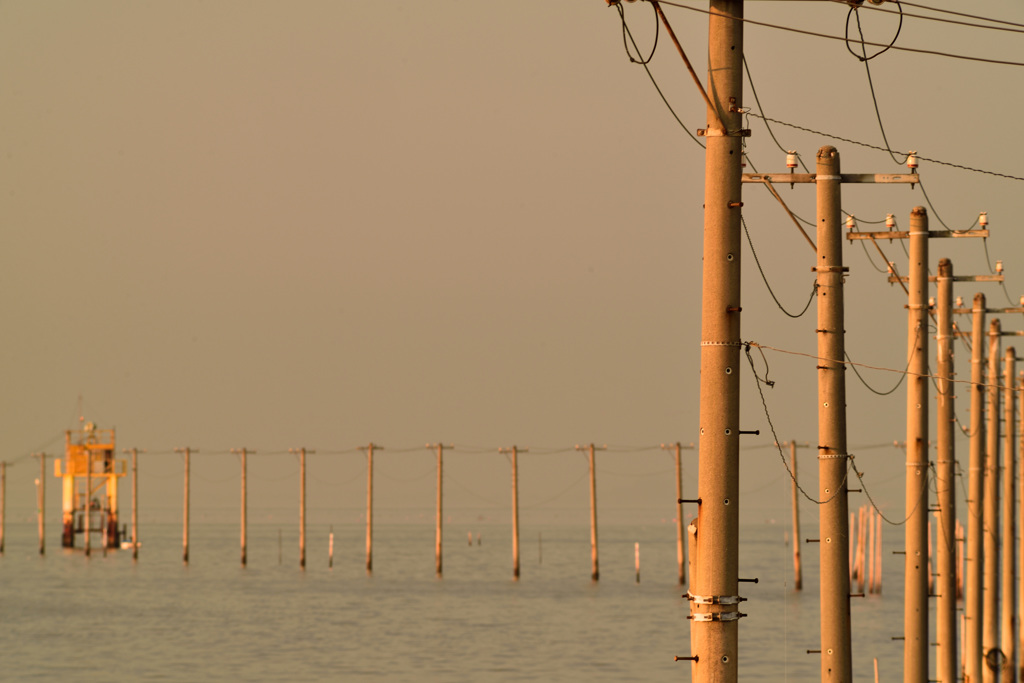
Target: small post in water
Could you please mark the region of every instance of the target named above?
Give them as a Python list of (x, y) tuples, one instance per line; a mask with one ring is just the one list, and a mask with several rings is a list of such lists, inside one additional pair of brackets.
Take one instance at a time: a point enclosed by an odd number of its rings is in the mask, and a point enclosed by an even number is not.
[(640, 553), (639, 542), (635, 542), (635, 569), (636, 583), (640, 584)]
[(334, 542), (333, 526), (332, 528), (331, 526), (329, 534), (329, 568), (333, 568)]

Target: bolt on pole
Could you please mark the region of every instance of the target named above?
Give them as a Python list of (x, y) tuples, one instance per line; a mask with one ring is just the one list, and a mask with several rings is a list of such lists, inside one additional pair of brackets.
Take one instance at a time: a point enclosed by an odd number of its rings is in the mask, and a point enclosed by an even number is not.
[(847, 449), (843, 279), (848, 269), (843, 266), (842, 246), (840, 157), (834, 146), (822, 146), (817, 153), (817, 194), (816, 281), (818, 328), (818, 440), (820, 520), (821, 680), (825, 682), (850, 683), (852, 679), (849, 534), (847, 484), (850, 461)]
[(927, 401), (928, 325), (928, 219), (926, 210), (919, 206), (911, 210), (909, 235), (908, 352), (906, 457), (906, 503), (904, 625), (904, 683), (928, 683), (928, 620), (928, 573), (927, 530), (928, 496), (927, 480), (928, 464), (928, 406)]
[(937, 294), (937, 398), (936, 421), (937, 450), (936, 473), (936, 495), (939, 511), (938, 540), (937, 544), (936, 627), (938, 646), (936, 653), (936, 673), (939, 683), (957, 683), (957, 650), (956, 610), (957, 604), (955, 510), (956, 479), (954, 386), (952, 381), (954, 374), (954, 331), (952, 321), (953, 291), (953, 263), (944, 257), (938, 263)]

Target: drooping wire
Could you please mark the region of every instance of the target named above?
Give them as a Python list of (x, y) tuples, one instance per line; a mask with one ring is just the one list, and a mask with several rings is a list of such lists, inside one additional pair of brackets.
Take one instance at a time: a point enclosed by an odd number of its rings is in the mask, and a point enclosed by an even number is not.
[[(640, 64), (644, 69), (652, 84), (673, 117), (679, 125), (693, 141), (703, 149), (706, 146), (698, 140), (690, 131), (682, 121), (664, 94), (650, 70), (646, 61), (639, 61), (635, 60), (629, 52), (627, 47), (627, 53), (630, 57), (631, 62)], [(623, 28), (638, 55), (640, 54), (639, 48), (622, 15)], [(621, 3), (617, 3), (615, 7), (619, 7), (620, 16), (623, 11), (620, 6)], [(654, 53), (653, 49), (650, 57), (647, 61), (650, 61)]]
[[(867, 56), (865, 43), (863, 43), (864, 37), (859, 14), (856, 13), (855, 8), (851, 8), (850, 12), (856, 15), (857, 28), (861, 38), (861, 49), (863, 53), (863, 57), (858, 57), (864, 64), (870, 91), (877, 119), (885, 147), (892, 160), (899, 165), (905, 164), (909, 157), (909, 153), (902, 161), (896, 158), (888, 141), (884, 126), (882, 120), (874, 87), (870, 69), (869, 61), (889, 49), (894, 43), (899, 34), (899, 29), (888, 47), (875, 54), (870, 57)], [(847, 35), (849, 28), (849, 14), (847, 20)], [(900, 21), (900, 29), (902, 26), (902, 15)], [(849, 50), (849, 45), (847, 42), (847, 47)]]
[[(857, 11), (860, 6), (856, 5), (851, 6), (846, 18), (845, 31), (846, 46), (848, 51), (854, 56), (860, 60), (865, 62), (875, 58), (892, 48), (899, 36), (903, 25), (903, 10), (899, 0), (894, 0), (899, 10), (899, 23), (895, 35), (888, 45), (871, 56), (867, 56), (863, 32), (861, 26), (859, 13)], [(857, 55), (850, 46), (849, 34), (850, 30), (850, 19), (851, 15), (855, 15), (857, 20), (857, 26), (861, 41), (862, 55)]]
[(758, 375), (755, 366), (750, 350), (750, 344), (745, 344), (745, 353), (752, 372), (756, 380), (758, 391), (769, 427), (771, 431), (776, 449), (786, 470), (794, 484), (803, 496), (816, 505), (823, 505), (828, 503), (841, 493), (845, 493), (845, 486), (850, 470), (853, 465), (853, 454), (847, 454), (848, 465), (842, 480), (831, 495), (827, 499), (819, 500), (807, 493), (799, 483), (792, 471), (785, 457), (771, 417), (761, 385), (762, 382), (770, 387), (775, 383), (767, 379), (767, 369), (764, 380)]
[(790, 312), (783, 306), (774, 292), (761, 265), (755, 249), (744, 217), (741, 214), (741, 221), (746, 237), (756, 264), (768, 291), (778, 307), (784, 314), (791, 318), (800, 318), (807, 312), (817, 293), (817, 282), (813, 285), (810, 297), (802, 310), (797, 315)]
[(618, 11), (622, 25), (624, 49), (631, 62), (645, 65), (650, 63), (656, 51), (660, 32), (660, 24), (656, 10), (654, 14), (655, 22), (655, 35), (652, 47), (649, 56), (645, 59), (639, 58), (641, 54), (637, 51), (637, 59), (635, 59), (630, 51), (627, 41), (627, 34), (629, 34), (629, 40), (637, 47), (628, 28), (624, 15), (624, 10), (621, 3), (616, 3), (615, 6)]
[(902, 521), (895, 521), (889, 518), (883, 513), (871, 494), (863, 479), (863, 473), (858, 470), (852, 456), (850, 459), (851, 467), (859, 479), (862, 489), (868, 499), (869, 503), (885, 522), (893, 526), (900, 526), (906, 524), (920, 506), (922, 501), (924, 500), (929, 489), (926, 481), (924, 486), (922, 486), (921, 493), (913, 508)]

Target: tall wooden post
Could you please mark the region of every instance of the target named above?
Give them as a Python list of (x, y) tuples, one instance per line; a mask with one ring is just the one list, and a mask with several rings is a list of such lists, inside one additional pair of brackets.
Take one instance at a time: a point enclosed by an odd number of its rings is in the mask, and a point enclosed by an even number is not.
[(231, 449), (231, 452), (240, 455), (241, 472), (241, 502), (240, 537), (241, 563), (242, 567), (247, 566), (247, 455), (256, 451), (244, 448), (238, 449)]
[(300, 495), (299, 518), (299, 542), (300, 568), (304, 570), (306, 567), (306, 476), (306, 457), (307, 453), (311, 454), (316, 452), (303, 447), (296, 449), (289, 449), (290, 452), (299, 454), (300, 464)]
[(985, 456), (985, 442), (984, 402), (986, 394), (984, 384), (984, 330), (986, 302), (984, 294), (978, 292), (974, 297), (972, 309), (972, 324), (969, 458), (968, 471), (966, 583), (965, 590), (964, 677), (965, 683), (981, 683), (983, 662), (982, 633), (983, 596), (982, 583), (984, 562), (983, 547), (983, 504)]
[[(999, 319), (993, 319), (989, 325), (988, 352), (987, 396), (986, 403), (987, 417), (984, 486), (984, 557), (982, 658), (986, 657), (991, 651), (1000, 649), (999, 632), (999, 518), (1000, 474), (999, 461), (1000, 417), (999, 366), (1001, 325)], [(982, 682), (995, 683), (999, 672), (986, 665), (982, 669)]]
[(6, 461), (0, 461), (0, 554), (4, 553), (5, 541), (5, 518), (6, 496)]
[[(513, 445), (510, 449), (499, 448), (499, 452), (509, 454), (510, 456), (512, 483), (512, 524), (513, 546), (513, 576), (516, 581), (520, 576), (520, 546), (518, 496), (518, 476), (517, 457), (519, 450), (517, 446)], [(523, 449), (524, 453), (529, 449)]]
[(591, 575), (591, 579), (595, 581), (599, 580), (598, 541), (597, 518), (596, 485), (595, 456), (595, 450), (598, 450), (592, 442), (585, 447), (576, 446), (576, 450), (585, 450), (588, 452), (590, 495), (590, 530), (591, 562), (592, 566)]
[(842, 247), (840, 156), (834, 147), (822, 146), (817, 153), (817, 255), (815, 267), (816, 274), (818, 329), (818, 441), (820, 520), (821, 681), (848, 683), (852, 682), (852, 669), (850, 605), (850, 572), (847, 479), (849, 455), (847, 450), (843, 278), (848, 269), (843, 266)]
[(92, 478), (93, 462), (92, 451), (86, 449), (85, 453), (86, 471), (86, 480), (84, 510), (84, 553), (87, 558), (91, 555), (92, 508)]
[(367, 501), (366, 524), (366, 569), (368, 575), (372, 573), (373, 559), (373, 456), (375, 448), (383, 448), (371, 442), (366, 448), (367, 458)]
[(915, 206), (910, 215), (908, 274), (909, 278), (908, 353), (906, 459), (906, 508), (904, 622), (904, 683), (928, 683), (928, 615), (929, 609), (928, 596), (927, 516), (928, 512), (928, 398), (927, 393), (928, 375), (928, 223), (926, 209)]
[(1000, 680), (1008, 683), (1012, 682), (1016, 669), (1016, 611), (1017, 606), (1016, 591), (1016, 512), (1015, 499), (1017, 482), (1016, 477), (1015, 390), (1016, 365), (1015, 348), (1009, 347), (1005, 352), (1003, 379), (1003, 420), (1005, 433), (1003, 447), (1002, 530), (1001, 583), (1002, 608), (1001, 617), (1001, 648), (1005, 656)]
[(936, 656), (937, 679), (941, 683), (956, 683), (958, 677), (957, 658), (958, 654), (956, 620), (957, 607), (955, 509), (956, 481), (954, 386), (954, 332), (952, 320), (953, 294), (953, 263), (944, 257), (938, 263), (937, 294), (937, 400), (936, 423), (937, 446), (936, 469), (936, 495), (939, 511), (937, 551), (937, 579), (936, 630), (938, 645)]
[(443, 536), (443, 452), (445, 448), (453, 449), (452, 445), (445, 446), (441, 441), (434, 445), (427, 444), (427, 448), (436, 448), (437, 456), (437, 489), (436, 498), (437, 502), (436, 513), (435, 558), (435, 567), (436, 575), (440, 578), (443, 574), (443, 558), (442, 554), (443, 546), (442, 542)]
[(790, 442), (790, 463), (793, 477), (792, 486), (793, 550), (794, 574), (794, 584), (795, 590), (802, 590), (802, 573), (800, 531), (797, 453), (797, 444), (795, 440)]
[(138, 534), (138, 467), (137, 462), (138, 448), (131, 448), (132, 460), (132, 511), (131, 515), (132, 525), (132, 554), (133, 560), (137, 560), (139, 543)]
[(183, 563), (187, 565), (189, 561), (189, 524), (190, 502), (190, 456), (192, 452), (199, 452), (198, 449), (186, 448), (175, 448), (174, 451), (184, 454), (184, 489), (183, 512), (183, 535), (182, 539), (183, 547)]
[(39, 551), (40, 556), (45, 554), (45, 467), (46, 453), (33, 454), (40, 459), (40, 473), (37, 488), (37, 503), (38, 511), (37, 515), (38, 521)]

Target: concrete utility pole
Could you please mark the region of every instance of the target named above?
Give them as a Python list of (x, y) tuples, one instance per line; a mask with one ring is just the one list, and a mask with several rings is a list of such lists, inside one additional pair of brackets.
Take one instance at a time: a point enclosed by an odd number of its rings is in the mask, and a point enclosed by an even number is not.
[(241, 520), (240, 527), (241, 563), (242, 567), (247, 566), (247, 455), (257, 453), (244, 447), (240, 449), (231, 449), (231, 452), (240, 455), (241, 470)]
[[(988, 662), (990, 653), (997, 662), (1000, 649), (998, 628), (999, 600), (999, 485), (1000, 477), (998, 457), (999, 453), (1000, 421), (999, 363), (1001, 326), (998, 318), (990, 322), (988, 350), (988, 376), (987, 417), (984, 490), (984, 578), (983, 593), (984, 597), (983, 614), (983, 658)], [(983, 668), (982, 679), (984, 683), (994, 683), (998, 678), (999, 667), (994, 668), (986, 664)]]
[(818, 439), (820, 520), (821, 680), (848, 683), (852, 681), (850, 601), (850, 573), (847, 480), (849, 457), (847, 450), (846, 417), (843, 278), (848, 269), (842, 265), (842, 228), (840, 212), (841, 183), (839, 154), (833, 146), (822, 146), (817, 153), (817, 256), (815, 265), (818, 321)]
[(927, 394), (928, 338), (928, 223), (926, 210), (919, 206), (912, 210), (910, 218), (908, 275), (909, 279), (908, 352), (906, 457), (906, 511), (907, 517), (905, 542), (904, 663), (904, 683), (928, 683), (928, 551), (927, 547), (928, 479), (928, 402)]
[(184, 490), (183, 513), (183, 563), (187, 565), (189, 561), (189, 524), (190, 502), (190, 455), (194, 452), (199, 453), (198, 449), (186, 448), (174, 448), (175, 452), (184, 454)]
[[(520, 451), (514, 444), (510, 449), (499, 448), (499, 453), (505, 453), (510, 454), (512, 481), (512, 521), (513, 543), (513, 576), (516, 581), (520, 576), (520, 562), (518, 492), (518, 479), (517, 456)], [(528, 449), (521, 449), (521, 452), (528, 452)]]
[(1016, 554), (1015, 550), (1016, 528), (1015, 489), (1017, 485), (1016, 474), (1015, 393), (1016, 362), (1015, 349), (1010, 347), (1005, 350), (1003, 381), (1003, 419), (1005, 427), (1005, 435), (1003, 449), (1003, 470), (1002, 515), (1003, 522), (1001, 587), (1002, 601), (1001, 626), (1001, 648), (1004, 655), (1001, 680), (1010, 683), (1016, 670), (1016, 583)]
[(972, 340), (968, 490), (967, 543), (965, 601), (965, 634), (964, 677), (965, 683), (980, 683), (982, 679), (982, 614), (983, 610), (982, 581), (984, 561), (983, 548), (983, 512), (982, 507), (984, 484), (985, 443), (984, 406), (985, 395), (984, 380), (984, 349), (985, 295), (977, 292), (973, 300), (971, 336)]
[[(679, 441), (672, 444), (661, 444), (661, 448), (666, 450), (670, 449), (674, 450), (675, 460), (677, 503), (676, 513), (677, 529), (677, 551), (678, 577), (680, 586), (686, 584), (686, 552), (687, 540), (684, 534), (683, 505), (683, 474), (681, 458), (681, 451), (684, 447)], [(693, 445), (687, 447), (692, 449)]]
[(445, 448), (452, 449), (455, 447), (450, 444), (446, 446), (441, 442), (433, 445), (428, 444), (427, 449), (436, 449), (437, 455), (437, 491), (436, 498), (437, 502), (436, 515), (435, 560), (435, 566), (436, 574), (439, 578), (443, 575), (442, 548), (442, 536), (443, 526), (442, 522), (443, 508), (443, 452)]
[(698, 489), (697, 567), (690, 589), (692, 675), (695, 683), (734, 683), (737, 679), (738, 656), (739, 430), (741, 271), (742, 121), (743, 0), (710, 0), (708, 59), (708, 95), (712, 98), (707, 109), (706, 158), (701, 328), (700, 425), (699, 452), (701, 456)]
[(302, 447), (289, 449), (289, 453), (298, 453), (300, 460), (300, 499), (299, 520), (300, 532), (299, 536), (300, 564), (300, 568), (304, 570), (306, 567), (306, 454), (315, 454), (315, 451)]
[(958, 676), (956, 614), (957, 603), (955, 509), (956, 480), (954, 386), (954, 332), (952, 320), (953, 294), (953, 263), (944, 257), (939, 261), (937, 284), (937, 401), (936, 424), (937, 443), (936, 494), (939, 510), (938, 539), (937, 543), (936, 628), (938, 647), (936, 654), (936, 666), (937, 680), (941, 683), (956, 683)]
[(367, 574), (372, 574), (373, 538), (373, 455), (375, 449), (383, 450), (383, 447), (378, 446), (371, 442), (365, 449), (367, 454), (367, 508), (366, 519), (367, 523), (366, 532), (366, 568)]
[[(1018, 451), (1019, 456), (1024, 456), (1024, 372), (1020, 372), (1020, 383), (1017, 385), (1018, 395)], [(1017, 654), (1018, 670), (1018, 680), (1024, 681), (1024, 629), (1018, 628)], [(1022, 466), (1019, 492), (1021, 503), (1018, 507), (1018, 531), (1024, 530), (1024, 466)], [(1024, 571), (1020, 571), (1018, 576), (1017, 595), (1018, 605), (1017, 603), (1018, 614), (1024, 613)], [(1024, 543), (1018, 543), (1018, 569), (1024, 568)]]
[(602, 448), (598, 448), (591, 442), (588, 446), (575, 445), (575, 450), (588, 452), (590, 493), (590, 526), (591, 530), (590, 537), (592, 569), (591, 574), (591, 579), (596, 582), (599, 578), (598, 545), (597, 514), (596, 489), (595, 450), (606, 450)]

